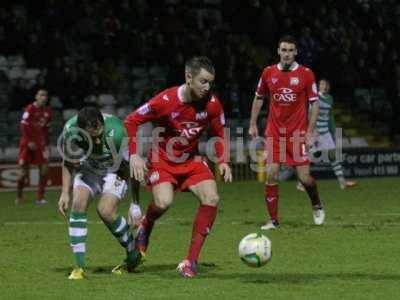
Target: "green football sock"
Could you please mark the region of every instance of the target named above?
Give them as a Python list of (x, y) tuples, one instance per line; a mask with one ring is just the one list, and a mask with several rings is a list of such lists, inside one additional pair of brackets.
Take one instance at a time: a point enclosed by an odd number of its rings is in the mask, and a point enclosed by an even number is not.
[(130, 228), (125, 218), (121, 216), (118, 216), (116, 220), (111, 224), (106, 224), (107, 226), (111, 232), (117, 239), (121, 245), (121, 246), (125, 248), (127, 253), (127, 262), (135, 260), (137, 255), (137, 251), (135, 251), (135, 241), (133, 236), (129, 229), (131, 229)]
[(86, 240), (87, 236), (87, 212), (82, 213), (73, 211), (71, 211), (69, 222), (69, 234), (70, 244), (75, 258), (75, 262), (78, 267), (84, 267), (85, 265)]

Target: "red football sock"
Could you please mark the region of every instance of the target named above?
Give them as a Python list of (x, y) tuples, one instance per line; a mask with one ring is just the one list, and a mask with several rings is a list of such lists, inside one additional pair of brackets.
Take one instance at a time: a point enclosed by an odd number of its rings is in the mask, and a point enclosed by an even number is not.
[(142, 224), (145, 228), (147, 234), (149, 237), (153, 227), (153, 226), (156, 220), (162, 216), (166, 211), (166, 209), (162, 209), (156, 206), (156, 204), (152, 200), (148, 206), (146, 214), (142, 222)]
[(206, 237), (211, 229), (215, 220), (217, 212), (217, 207), (208, 205), (201, 204), (199, 207), (193, 224), (192, 237), (188, 254), (187, 259), (191, 261), (195, 261), (197, 262), (201, 249)]
[(44, 198), (45, 190), (47, 183), (47, 175), (40, 175), (39, 183), (38, 186), (37, 195), (37, 199), (40, 200)]
[(278, 221), (278, 209), (279, 189), (279, 185), (277, 184), (267, 184), (265, 187), (265, 200), (270, 217), (272, 221)]
[(308, 195), (311, 201), (313, 207), (321, 207), (321, 202), (319, 196), (318, 190), (315, 179), (313, 177), (311, 183), (308, 184), (302, 183), (307, 192)]

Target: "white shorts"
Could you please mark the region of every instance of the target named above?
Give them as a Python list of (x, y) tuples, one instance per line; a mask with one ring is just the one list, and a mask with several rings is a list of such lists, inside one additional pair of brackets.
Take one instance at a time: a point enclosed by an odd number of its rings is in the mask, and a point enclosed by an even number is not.
[(90, 192), (92, 199), (99, 193), (109, 193), (114, 195), (120, 200), (123, 198), (127, 190), (127, 181), (122, 179), (114, 173), (110, 173), (104, 176), (89, 175), (78, 173), (74, 179), (74, 188), (80, 186), (86, 187)]
[(327, 133), (320, 135), (317, 137), (311, 150), (311, 152), (315, 152), (327, 150), (332, 150), (336, 148), (336, 146), (332, 136), (330, 132), (327, 132)]

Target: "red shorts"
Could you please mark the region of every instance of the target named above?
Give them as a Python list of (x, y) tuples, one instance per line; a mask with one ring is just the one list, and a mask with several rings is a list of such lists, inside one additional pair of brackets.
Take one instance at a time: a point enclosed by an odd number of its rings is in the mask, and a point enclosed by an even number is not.
[(49, 151), (48, 147), (40, 147), (35, 150), (31, 150), (26, 146), (20, 146), (19, 151), (19, 161), (18, 161), (20, 165), (24, 165), (28, 164), (39, 165), (43, 164), (48, 163), (49, 157)]
[(150, 188), (164, 182), (169, 182), (173, 184), (177, 190), (181, 191), (186, 190), (191, 186), (205, 180), (215, 180), (214, 176), (206, 162), (202, 159), (191, 159), (182, 163), (173, 163), (160, 159), (160, 162), (151, 162), (147, 176), (147, 187)]
[(266, 136), (265, 147), (265, 155), (266, 163), (275, 163), (284, 164), (290, 166), (297, 166), (306, 165), (310, 164), (309, 156), (306, 150), (306, 146), (305, 142), (304, 137), (296, 142), (292, 137), (278, 137)]

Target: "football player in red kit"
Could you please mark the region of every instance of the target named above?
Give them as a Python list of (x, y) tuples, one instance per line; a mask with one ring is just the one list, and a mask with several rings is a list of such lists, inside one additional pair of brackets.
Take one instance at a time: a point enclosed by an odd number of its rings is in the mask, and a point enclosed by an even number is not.
[[(153, 200), (149, 205), (145, 216), (138, 230), (137, 240), (139, 249), (144, 253), (147, 249), (150, 235), (155, 221), (165, 213), (173, 201), (174, 190), (189, 190), (201, 201), (194, 220), (191, 240), (188, 254), (178, 266), (177, 270), (185, 277), (194, 277), (196, 273), (196, 267), (200, 251), (207, 235), (210, 231), (216, 217), (219, 197), (214, 176), (204, 159), (199, 155), (198, 148), (200, 136), (210, 123), (213, 134), (220, 138), (214, 145), (218, 163), (218, 168), (226, 183), (232, 181), (231, 169), (228, 164), (228, 148), (223, 141), (225, 120), (223, 109), (219, 100), (211, 91), (215, 75), (215, 70), (210, 60), (205, 57), (194, 57), (185, 64), (185, 84), (164, 90), (139, 108), (127, 116), (125, 123), (130, 139), (129, 145), (131, 174), (139, 181), (147, 179), (147, 184), (152, 189)], [(136, 135), (138, 126), (152, 120), (156, 128), (160, 133), (157, 140), (153, 136), (153, 143), (148, 155), (149, 166), (137, 153)]]
[(20, 123), (21, 133), (19, 157), (19, 165), (22, 170), (17, 182), (17, 196), (15, 201), (17, 205), (21, 204), (23, 200), (23, 189), (28, 176), (30, 165), (37, 165), (39, 168), (39, 173), (40, 177), (38, 186), (36, 204), (46, 204), (47, 202), (44, 198), (45, 189), (47, 181), (49, 150), (49, 127), (52, 113), (50, 107), (46, 106), (48, 98), (48, 92), (44, 89), (39, 89), (35, 95), (35, 101), (26, 107), (23, 114), (22, 119)]
[[(264, 97), (269, 93), (269, 113), (265, 132), (266, 144), (266, 163), (267, 179), (265, 187), (265, 200), (271, 220), (260, 228), (267, 230), (279, 227), (278, 208), (278, 174), (281, 163), (296, 167), (299, 179), (304, 186), (312, 203), (314, 223), (320, 225), (324, 223), (325, 215), (319, 196), (315, 180), (310, 174), (310, 161), (308, 156), (307, 149), (312, 143), (312, 137), (316, 123), (319, 107), (317, 88), (314, 75), (311, 69), (298, 64), (295, 60), (297, 53), (296, 40), (290, 36), (285, 36), (279, 41), (278, 46), (279, 63), (265, 68), (262, 73), (253, 102), (249, 130), (249, 134), (253, 137), (258, 137), (257, 118), (262, 106)], [(310, 119), (308, 121), (308, 109), (311, 105)]]

